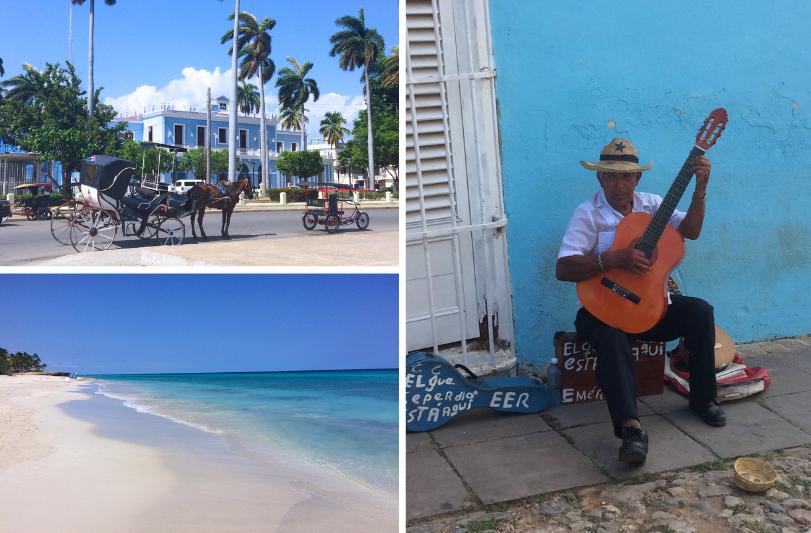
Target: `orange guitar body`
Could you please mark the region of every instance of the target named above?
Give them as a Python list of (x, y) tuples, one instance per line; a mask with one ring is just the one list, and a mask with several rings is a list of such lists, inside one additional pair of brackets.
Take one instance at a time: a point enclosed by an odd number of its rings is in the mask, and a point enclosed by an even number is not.
[[(642, 275), (618, 268), (611, 269), (576, 284), (577, 292), (581, 304), (591, 313), (603, 322), (628, 333), (639, 333), (647, 331), (656, 325), (664, 315), (667, 309), (666, 283), (670, 273), (679, 263), (683, 257), (685, 249), (683, 237), (672, 226), (666, 225), (651, 258), (651, 269)], [(647, 213), (633, 212), (624, 217), (618, 226), (614, 240), (608, 251), (631, 247), (641, 238), (653, 217)]]

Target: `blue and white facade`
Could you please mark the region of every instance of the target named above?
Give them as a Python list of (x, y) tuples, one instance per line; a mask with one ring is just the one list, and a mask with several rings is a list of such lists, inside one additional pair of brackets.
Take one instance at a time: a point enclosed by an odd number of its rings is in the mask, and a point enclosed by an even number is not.
[[(203, 111), (187, 111), (172, 109), (162, 109), (127, 119), (128, 129), (134, 140), (181, 146), (188, 149), (206, 146), (206, 135), (210, 136), (212, 150), (228, 150), (228, 98), (220, 97), (212, 103), (211, 118), (211, 132), (207, 131), (207, 114)], [(266, 118), (268, 151), (269, 187), (273, 188), (294, 185), (299, 181), (298, 177), (283, 176), (276, 170), (276, 160), (281, 152), (301, 150), (301, 130), (286, 130), (281, 128), (276, 116)], [(260, 135), (260, 117), (238, 115), (237, 155), (244, 165), (241, 170), (249, 175), (254, 185), (258, 186), (261, 178)], [(335, 153), (327, 154), (333, 157), (324, 157), (323, 149), (324, 168), (317, 178), (321, 181), (335, 182)], [(190, 172), (184, 177), (181, 172), (181, 178), (193, 178)]]

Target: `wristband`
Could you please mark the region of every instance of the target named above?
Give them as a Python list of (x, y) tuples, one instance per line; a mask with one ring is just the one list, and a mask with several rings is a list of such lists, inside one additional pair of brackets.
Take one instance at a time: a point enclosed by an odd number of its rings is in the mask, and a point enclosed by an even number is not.
[(600, 271), (602, 272), (606, 271), (605, 270), (602, 259), (602, 253), (601, 253), (597, 255), (597, 263)]

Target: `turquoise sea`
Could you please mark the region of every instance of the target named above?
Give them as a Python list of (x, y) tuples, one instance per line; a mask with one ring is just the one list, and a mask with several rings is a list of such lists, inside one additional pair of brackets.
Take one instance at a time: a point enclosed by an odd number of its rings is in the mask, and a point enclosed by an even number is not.
[(123, 401), (124, 405), (138, 411), (154, 414), (204, 431), (221, 435), (235, 452), (259, 461), (292, 455), (396, 495), (398, 482), (398, 372), (394, 370), (352, 370), (345, 371), (109, 375), (87, 376), (99, 379), (97, 393)]

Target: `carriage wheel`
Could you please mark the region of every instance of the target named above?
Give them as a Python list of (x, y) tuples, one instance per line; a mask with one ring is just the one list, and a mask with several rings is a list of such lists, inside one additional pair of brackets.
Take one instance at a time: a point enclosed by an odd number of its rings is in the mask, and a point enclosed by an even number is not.
[(42, 206), (37, 209), (36, 214), (36, 220), (48, 220), (52, 218), (51, 210), (47, 207)]
[(369, 224), (370, 218), (367, 212), (360, 212), (356, 220), (357, 227), (361, 230), (367, 229)]
[(117, 234), (118, 227), (117, 220), (105, 210), (97, 208), (85, 208), (78, 212), (69, 233), (71, 243), (76, 251), (81, 253), (108, 250), (113, 243)]
[(325, 228), (328, 233), (335, 233), (338, 231), (340, 224), (340, 219), (337, 214), (328, 214), (325, 219)]
[(313, 230), (316, 226), (318, 222), (317, 216), (312, 213), (305, 213), (302, 218), (302, 222), (305, 229), (309, 230)]
[(28, 221), (32, 221), (36, 220), (37, 217), (36, 213), (29, 210), (26, 210), (26, 217)]
[(149, 218), (145, 224), (141, 233), (137, 234), (138, 237), (145, 240), (150, 239), (156, 237), (161, 220), (162, 220), (160, 216), (154, 215), (149, 217)]
[(165, 245), (181, 245), (185, 237), (185, 224), (179, 218), (173, 217), (159, 217), (159, 222), (156, 236), (160, 244)]
[(71, 244), (70, 237), (71, 229), (74, 223), (77, 212), (75, 204), (64, 204), (53, 208), (50, 226), (51, 232), (54, 239), (61, 244), (66, 245)]

